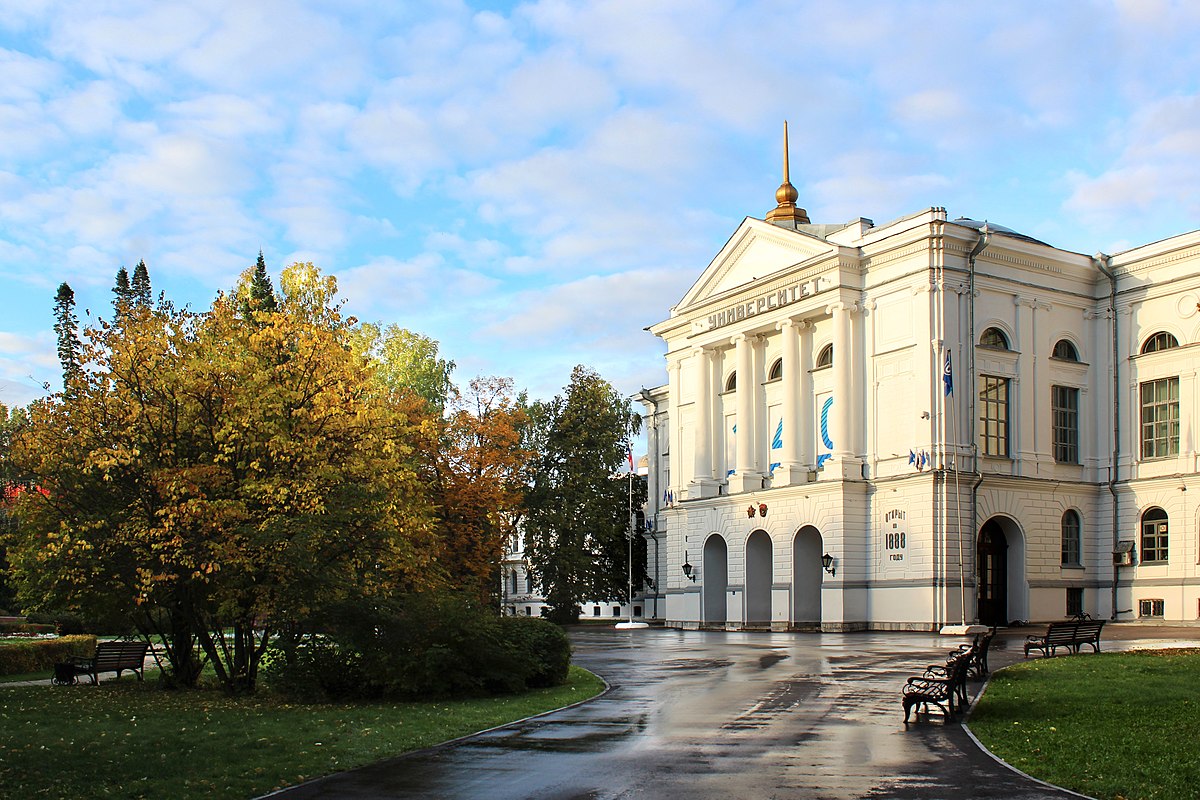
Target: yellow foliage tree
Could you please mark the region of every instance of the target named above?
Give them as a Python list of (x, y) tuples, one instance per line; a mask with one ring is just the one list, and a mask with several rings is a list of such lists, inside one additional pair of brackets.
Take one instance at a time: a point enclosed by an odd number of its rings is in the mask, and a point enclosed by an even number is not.
[(342, 317), (335, 281), (308, 263), (285, 269), (276, 310), (255, 308), (223, 295), (202, 315), (169, 306), (132, 308), (120, 326), (103, 325), (87, 332), (81, 369), (66, 392), (32, 405), (30, 422), (13, 443), (13, 457), (48, 493), (26, 495), (17, 506), (21, 524), (5, 542), (22, 598), (33, 606), (134, 612), (149, 631), (163, 632), (173, 673), (184, 686), (196, 682), (203, 652), (230, 692), (253, 691), (259, 660), (274, 634), (329, 605), (353, 598), (427, 588), (443, 575), (434, 561), (440, 549), (433, 504), (418, 468), (426, 460), (419, 450), (438, 426), (425, 405), (406, 392), (381, 391), (372, 360), (354, 345), (354, 320)]

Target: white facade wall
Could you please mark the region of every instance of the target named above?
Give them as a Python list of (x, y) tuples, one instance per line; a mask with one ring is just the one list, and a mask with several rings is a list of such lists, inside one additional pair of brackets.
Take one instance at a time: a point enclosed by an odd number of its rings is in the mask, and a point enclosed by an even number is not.
[[(1042, 621), (1065, 617), (1070, 596), (1092, 615), (1135, 620), (1147, 599), (1170, 621), (1200, 619), (1200, 497), (1197, 493), (1200, 343), (1200, 234), (1189, 234), (1102, 260), (1056, 249), (1001, 228), (982, 235), (976, 222), (947, 220), (944, 209), (932, 209), (881, 227), (860, 219), (848, 226), (779, 226), (747, 218), (666, 320), (651, 329), (667, 343), (667, 381), (649, 392), (656, 418), (649, 514), (664, 540), (663, 590), (667, 623), (682, 626), (930, 629), (983, 616)], [(1178, 380), (1178, 453), (1150, 459), (1141, 455), (1140, 385), (1164, 377)], [(1140, 540), (1141, 515), (1154, 506), (1167, 512), (1171, 543), (1167, 563), (1113, 567), (1113, 549), (1118, 540)], [(1007, 380), (1006, 452), (982, 452), (980, 375)], [(1056, 461), (1052, 393), (1057, 385), (1077, 392), (1078, 464)], [(1063, 564), (1063, 520), (1068, 511), (1079, 516), (1082, 544), (1079, 564)], [(1145, 341), (1160, 330), (1174, 336), (1180, 347), (1141, 355)], [(978, 344), (989, 327), (1002, 332), (1007, 348)], [(946, 396), (942, 376), (947, 354), (952, 362), (954, 393)], [(1077, 360), (1054, 357), (1057, 342), (1072, 344)], [(1117, 277), (1116, 315), (1112, 314), (1112, 285), (1101, 266)], [(980, 541), (999, 542), (991, 556), (980, 557)], [(833, 573), (819, 568), (822, 554), (833, 556)], [(832, 365), (820, 363), (821, 352), (833, 345)]]

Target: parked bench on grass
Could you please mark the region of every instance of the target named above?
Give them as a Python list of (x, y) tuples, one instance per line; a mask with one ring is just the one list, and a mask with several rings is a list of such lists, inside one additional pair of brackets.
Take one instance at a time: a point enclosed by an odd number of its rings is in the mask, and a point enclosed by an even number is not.
[(1078, 653), (1084, 643), (1090, 645), (1094, 652), (1099, 652), (1100, 637), (1105, 620), (1092, 620), (1085, 615), (1073, 620), (1049, 623), (1045, 636), (1027, 636), (1024, 648), (1025, 657), (1028, 657), (1031, 650), (1040, 650), (1045, 658), (1054, 655), (1059, 647), (1066, 647), (1073, 653)]
[(976, 644), (971, 644), (953, 652), (945, 665), (930, 665), (921, 676), (910, 677), (902, 689), (902, 702), (905, 724), (909, 721), (911, 711), (915, 706), (920, 714), (929, 714), (931, 704), (937, 706), (945, 718), (949, 718), (959, 708), (965, 707), (968, 701), (966, 682), (976, 655)]
[(116, 672), (118, 679), (123, 671), (133, 671), (137, 676), (139, 681), (143, 680), (144, 665), (148, 646), (146, 642), (120, 641), (98, 642), (94, 656), (88, 658), (75, 656), (64, 662), (55, 664), (55, 675), (52, 682), (56, 685), (64, 685), (76, 683), (79, 675), (88, 675), (94, 684), (98, 684), (98, 674), (105, 672)]

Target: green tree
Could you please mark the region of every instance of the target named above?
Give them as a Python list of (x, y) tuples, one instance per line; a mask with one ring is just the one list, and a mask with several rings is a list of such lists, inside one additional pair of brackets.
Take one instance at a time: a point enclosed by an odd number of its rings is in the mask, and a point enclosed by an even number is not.
[(389, 391), (412, 391), (427, 401), (431, 408), (438, 411), (444, 409), (453, 389), (451, 375), (456, 363), (439, 357), (439, 343), (435, 340), (392, 324), (382, 329), (377, 325), (368, 323), (360, 326), (358, 347), (378, 361), (377, 378)]
[(62, 370), (64, 389), (69, 389), (72, 382), (79, 376), (81, 344), (78, 333), (78, 321), (75, 311), (75, 295), (68, 283), (64, 282), (58, 287), (54, 304), (54, 315), (55, 319), (54, 330), (57, 336), (57, 351)]
[(144, 260), (139, 260), (134, 270), (130, 287), (130, 295), (131, 305), (143, 307), (149, 307), (152, 303), (152, 295), (150, 277)]
[(352, 328), (336, 301), (336, 282), (306, 263), (284, 270), (281, 307), (260, 325), (245, 325), (232, 298), (219, 297), (205, 314), (176, 310), (166, 304), (134, 310), (123, 325), (88, 330), (85, 369), (77, 392), (34, 403), (29, 426), (13, 440), (13, 458), (48, 494), (26, 493), (16, 505), (20, 526), (5, 539), (20, 597), (30, 606), (78, 611), (97, 616), (116, 611), (132, 615), (146, 631), (163, 634), (173, 677), (183, 685), (194, 684), (206, 660), (230, 693), (253, 691), (260, 658), (276, 633), (307, 624), (329, 606), (439, 585), (435, 521), (414, 453), (428, 424), (423, 403), (378, 390), (371, 363), (352, 346)]
[[(632, 436), (641, 425), (628, 400), (620, 397), (608, 382), (584, 366), (576, 366), (564, 394), (550, 401), (534, 403), (529, 409), (530, 423), (526, 430), (526, 448), (534, 453), (526, 502), (527, 516), (525, 523), (526, 555), (532, 575), (550, 606), (550, 618), (559, 622), (576, 622), (583, 599), (623, 600), (627, 597), (630, 538), (630, 485), (635, 509), (644, 503), (644, 481), (628, 479), (627, 455)], [(640, 585), (644, 576), (644, 548), (635, 548), (634, 581)]]
[(267, 269), (263, 252), (260, 250), (256, 264), (248, 276), (244, 275), (238, 294), (243, 317), (250, 318), (253, 312), (259, 311), (269, 313), (274, 312), (278, 309), (278, 305), (273, 286)]
[(117, 272), (114, 287), (112, 291), (114, 295), (113, 303), (115, 319), (121, 319), (132, 305), (133, 296), (128, 272), (123, 265)]

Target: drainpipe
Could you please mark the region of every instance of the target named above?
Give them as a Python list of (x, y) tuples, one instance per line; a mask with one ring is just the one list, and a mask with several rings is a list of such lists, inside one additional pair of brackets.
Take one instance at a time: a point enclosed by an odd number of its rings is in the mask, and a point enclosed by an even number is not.
[[(977, 511), (977, 493), (983, 479), (979, 461), (978, 444), (975, 427), (977, 411), (977, 385), (975, 359), (976, 327), (975, 317), (976, 277), (976, 259), (990, 243), (991, 233), (985, 221), (980, 231), (977, 241), (967, 256), (968, 274), (968, 317), (969, 337), (967, 350), (968, 360), (967, 377), (970, 381), (968, 422), (970, 435), (973, 470), (975, 477), (971, 487), (970, 500), (970, 517), (973, 540), (975, 540), (975, 530)], [(963, 572), (963, 559), (961, 555), (962, 542), (960, 533), (959, 537), (960, 559), (960, 583), (961, 601), (965, 612), (965, 576)], [(978, 619), (978, 607), (975, 618)]]
[[(1119, 498), (1116, 490), (1120, 453), (1120, 384), (1119, 380), (1117, 310), (1117, 278), (1110, 268), (1111, 256), (1098, 252), (1093, 258), (1093, 263), (1110, 281), (1110, 302), (1112, 339), (1113, 417), (1113, 448), (1108, 485), (1112, 501), (1112, 542), (1114, 552), (1119, 538)], [(1118, 610), (1118, 586), (1119, 566), (1114, 562), (1111, 595), (1112, 608), (1110, 620), (1116, 621)]]

